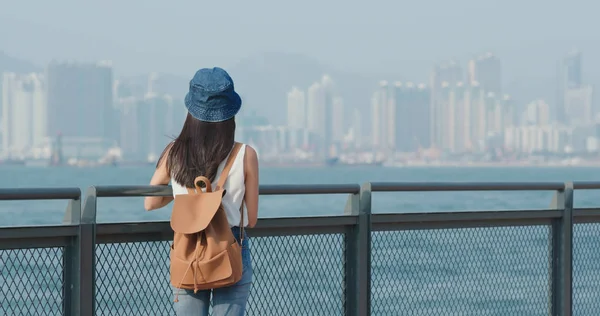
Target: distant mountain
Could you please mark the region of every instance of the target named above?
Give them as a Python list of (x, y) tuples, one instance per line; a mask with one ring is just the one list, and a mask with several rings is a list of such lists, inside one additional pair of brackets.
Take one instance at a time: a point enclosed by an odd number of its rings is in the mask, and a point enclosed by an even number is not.
[(344, 100), (345, 105), (349, 108), (357, 108), (361, 110), (368, 111), (369, 100), (379, 79), (346, 72), (322, 64), (316, 60), (300, 54), (282, 53), (261, 53), (246, 58), (227, 69), (236, 82), (236, 87), (244, 101), (245, 111), (249, 111), (268, 118), (272, 124), (285, 124), (287, 108), (287, 94), (294, 85), (305, 92), (312, 83), (320, 80), (323, 75), (328, 74), (334, 82), (340, 95)]
[[(243, 103), (241, 117), (255, 120), (256, 116), (267, 118), (271, 124), (286, 124), (287, 94), (294, 85), (305, 92), (312, 83), (320, 80), (325, 73), (332, 78), (345, 105), (350, 109), (358, 108), (365, 115), (369, 115), (369, 104), (371, 96), (381, 78), (374, 76), (366, 76), (350, 73), (327, 66), (312, 58), (300, 54), (282, 53), (260, 53), (248, 57), (231, 66), (223, 65), (233, 78), (238, 92), (242, 95)], [(193, 71), (190, 71), (190, 78), (169, 74), (158, 73), (155, 81), (155, 92), (172, 94), (176, 99), (182, 100), (187, 90)], [(150, 74), (121, 78), (147, 89)], [(349, 115), (352, 111), (346, 111)]]
[(175, 99), (183, 99), (188, 89), (189, 78), (167, 73), (151, 73), (147, 74), (116, 78), (130, 84), (136, 87), (136, 93), (141, 93), (142, 94), (148, 91), (150, 82), (152, 81), (152, 91), (158, 94), (170, 94)]
[(32, 72), (42, 71), (43, 68), (33, 64), (33, 63), (10, 56), (1, 51), (0, 52), (0, 73), (7, 72), (27, 73)]

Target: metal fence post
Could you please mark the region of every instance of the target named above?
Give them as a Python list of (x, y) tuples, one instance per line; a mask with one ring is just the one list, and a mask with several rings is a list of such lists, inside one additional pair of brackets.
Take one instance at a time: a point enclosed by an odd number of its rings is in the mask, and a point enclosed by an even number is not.
[(562, 210), (562, 217), (553, 221), (551, 231), (551, 261), (551, 309), (552, 315), (559, 316), (572, 316), (572, 264), (573, 198), (573, 182), (566, 182), (563, 191), (558, 191), (553, 198), (551, 207)]
[(356, 258), (358, 257), (357, 250), (357, 242), (358, 220), (359, 212), (360, 194), (351, 194), (348, 198), (344, 213), (347, 215), (354, 216), (357, 220), (357, 224), (348, 228), (344, 236), (345, 242), (345, 256), (344, 260), (345, 266), (345, 272), (344, 287), (345, 285), (344, 315), (349, 315), (356, 316), (357, 304), (357, 274)]
[[(72, 239), (70, 245), (66, 246), (63, 253), (63, 315), (68, 316), (77, 316), (78, 314), (77, 306), (79, 306), (78, 301), (78, 297), (80, 289), (79, 270), (79, 250), (80, 236), (78, 235)], [(79, 197), (78, 199), (70, 200), (64, 216), (63, 223), (67, 225), (79, 225), (81, 216), (81, 200)]]
[(357, 216), (357, 225), (349, 230), (346, 236), (346, 296), (345, 305), (346, 315), (359, 316), (370, 315), (371, 269), (371, 183), (366, 183), (362, 185), (359, 196), (354, 195), (350, 197), (346, 209), (346, 214)]
[(87, 191), (82, 213), (79, 233), (80, 239), (80, 245), (79, 249), (80, 257), (80, 272), (79, 276), (81, 284), (79, 294), (79, 313), (76, 315), (87, 316), (93, 316), (95, 313), (95, 278), (96, 274), (95, 261), (96, 218), (97, 196), (95, 187), (90, 187)]

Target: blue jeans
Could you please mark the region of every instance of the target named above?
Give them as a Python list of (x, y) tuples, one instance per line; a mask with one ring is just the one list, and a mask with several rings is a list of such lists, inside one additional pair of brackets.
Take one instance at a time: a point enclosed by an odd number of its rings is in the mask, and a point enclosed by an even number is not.
[[(174, 294), (179, 293), (178, 302), (174, 303), (174, 308), (177, 316), (209, 316), (209, 306), (211, 302), (211, 293), (212, 295), (212, 316), (244, 316), (247, 302), (252, 284), (253, 274), (251, 259), (249, 239), (245, 234), (242, 246), (242, 250), (243, 272), (241, 280), (232, 286), (208, 290), (198, 291), (195, 295), (193, 290), (181, 290), (173, 287)], [(240, 237), (240, 231), (239, 227), (232, 227), (232, 232), (239, 243)]]

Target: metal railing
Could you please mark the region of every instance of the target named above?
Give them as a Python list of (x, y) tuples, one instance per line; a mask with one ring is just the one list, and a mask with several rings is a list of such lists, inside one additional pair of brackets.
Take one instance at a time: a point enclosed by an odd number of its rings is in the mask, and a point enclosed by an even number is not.
[[(247, 309), (249, 315), (440, 315), (450, 314), (571, 315), (573, 310), (579, 315), (596, 315), (600, 310), (600, 252), (596, 250), (600, 241), (600, 209), (573, 209), (573, 189), (600, 189), (600, 182), (578, 182), (574, 183), (367, 183), (363, 185), (267, 185), (260, 188), (261, 195), (310, 194), (349, 194), (344, 215), (289, 218), (262, 218), (255, 228), (249, 230), (254, 270), (253, 288)], [(97, 199), (106, 197), (165, 196), (172, 194), (169, 186), (101, 186), (88, 188), (82, 210), (79, 189), (0, 189), (0, 200), (69, 199), (64, 225), (0, 228), (0, 315), (173, 315), (172, 291), (168, 281), (168, 251), (172, 233), (168, 222), (96, 223)], [(539, 210), (371, 214), (372, 192), (459, 191), (538, 191), (556, 191), (550, 208)]]

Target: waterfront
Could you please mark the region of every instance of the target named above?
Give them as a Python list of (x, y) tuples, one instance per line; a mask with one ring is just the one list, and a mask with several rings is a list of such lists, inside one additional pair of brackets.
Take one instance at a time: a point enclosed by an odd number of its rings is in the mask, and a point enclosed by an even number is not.
[[(372, 265), (373, 299), (373, 315), (548, 315), (550, 232), (547, 226), (519, 227), (409, 230), (398, 232), (374, 232)], [(253, 315), (337, 315), (341, 315), (343, 238), (339, 233), (330, 235), (253, 238), (252, 245), (257, 274), (249, 309)], [(167, 284), (166, 259), (168, 246), (167, 242), (104, 244), (97, 248), (98, 268), (98, 315), (120, 315), (130, 313), (135, 305), (137, 314), (157, 313), (169, 316), (171, 299)], [(569, 180), (590, 181), (598, 177), (599, 170), (593, 168), (557, 169), (519, 169), (438, 168), (434, 169), (352, 168), (265, 169), (261, 175), (264, 183), (310, 184), (321, 183), (360, 183), (366, 181), (561, 181)], [(420, 193), (374, 193), (373, 212), (415, 212), (422, 211), (547, 208), (553, 192), (466, 192)], [(598, 224), (576, 225), (574, 235), (574, 308), (578, 315), (595, 315), (599, 307), (597, 245), (600, 241)], [(21, 187), (38, 186), (74, 185), (85, 187), (89, 184), (145, 184), (152, 168), (119, 168), (115, 169), (43, 169), (11, 170), (21, 178), (12, 181)], [(261, 197), (263, 215), (268, 217), (341, 214), (346, 197), (306, 196), (284, 196), (280, 197)], [(40, 271), (45, 278), (46, 294), (40, 301), (49, 302), (47, 315), (54, 315), (56, 290), (60, 283), (60, 274), (52, 273), (52, 266), (59, 264), (48, 259), (54, 252), (50, 251), (38, 255), (24, 254), (30, 259), (4, 269), (1, 292), (9, 298), (19, 296), (19, 291), (10, 291), (21, 271)], [(100, 218), (104, 215), (106, 221), (138, 220), (150, 214), (142, 211), (141, 199), (103, 199), (98, 204)], [(598, 205), (597, 191), (576, 191), (575, 202), (578, 207)], [(35, 205), (37, 222), (52, 207), (44, 202), (21, 202)], [(12, 262), (22, 252), (4, 251), (1, 255), (2, 262)], [(131, 258), (132, 251), (153, 259), (142, 264)], [(29, 208), (20, 210), (5, 208), (1, 209), (20, 218)], [(149, 287), (142, 291), (131, 291), (133, 282), (142, 282)], [(168, 216), (168, 212), (158, 211), (151, 216)], [(23, 306), (32, 296), (21, 296)], [(64, 201), (57, 210), (57, 216), (64, 207)], [(22, 311), (33, 311), (29, 307), (22, 307)]]

